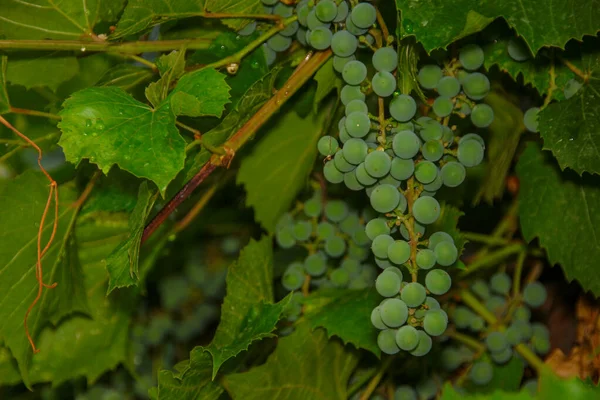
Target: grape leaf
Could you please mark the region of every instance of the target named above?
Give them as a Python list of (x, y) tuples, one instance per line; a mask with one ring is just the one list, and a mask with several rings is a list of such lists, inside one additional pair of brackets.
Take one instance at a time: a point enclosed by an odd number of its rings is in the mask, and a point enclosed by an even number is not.
[(0, 384), (5, 385), (15, 385), (21, 382), (21, 377), (18, 368), (14, 363), (14, 360), (8, 349), (0, 345)]
[(520, 181), (519, 200), (519, 216), (523, 236), (528, 242), (538, 236), (540, 246), (546, 249), (549, 262), (553, 264), (560, 264), (568, 281), (576, 279), (585, 290), (590, 290), (596, 295), (600, 295), (600, 279), (597, 273), (597, 261), (600, 257), (600, 234), (596, 231), (600, 223), (600, 177), (587, 175), (582, 178), (572, 171), (561, 171), (549, 152), (544, 152), (535, 144), (529, 143), (519, 160), (516, 169)]
[(111, 54), (98, 53), (77, 59), (79, 67), (78, 68), (79, 72), (71, 79), (61, 84), (56, 91), (57, 96), (62, 99), (71, 95), (72, 93), (97, 84), (102, 76), (106, 73), (118, 62), (122, 62), (122, 58)]
[(76, 57), (55, 52), (51, 53), (30, 52), (28, 53), (13, 53), (9, 58), (7, 69), (7, 79), (10, 83), (24, 86), (28, 89), (46, 86), (55, 92), (60, 85), (77, 75), (79, 71), (79, 64)]
[(303, 119), (293, 112), (287, 112), (281, 114), (273, 123), (262, 129), (265, 135), (253, 149), (251, 153), (242, 160), (237, 179), (237, 184), (244, 184), (247, 192), (246, 205), (254, 207), (255, 218), (268, 232), (273, 232), (276, 223), (281, 214), (288, 210), (290, 205), (298, 193), (304, 186), (314, 164), (317, 154), (316, 144), (321, 135), (323, 122), (329, 112), (322, 112), (317, 116), (312, 114)]
[(128, 91), (140, 84), (152, 78), (153, 74), (150, 69), (128, 64), (118, 64), (111, 68), (102, 75), (97, 83), (98, 86), (115, 86), (127, 91)]
[(175, 88), (169, 96), (172, 111), (176, 115), (184, 115), (193, 117), (206, 116), (210, 116), (221, 117), (226, 105), (229, 101), (230, 96), (229, 93), (230, 88), (225, 81), (225, 76), (214, 69), (210, 68), (203, 68), (201, 69), (184, 75), (178, 82)]
[(59, 127), (63, 132), (59, 144), (63, 149), (67, 160), (77, 165), (84, 157), (96, 164), (106, 173), (115, 164), (137, 176), (147, 178), (155, 182), (162, 193), (168, 184), (183, 167), (185, 156), (185, 142), (176, 128), (174, 116), (169, 108), (163, 104), (160, 108), (154, 109), (137, 101), (121, 89), (114, 87), (94, 87), (79, 91), (64, 102)]
[(481, 198), (491, 205), (494, 200), (502, 197), (506, 183), (506, 177), (511, 167), (513, 158), (519, 143), (521, 135), (524, 130), (523, 119), (523, 114), (520, 108), (503, 92), (492, 91), (485, 97), (485, 103), (491, 106), (494, 112), (494, 120), (488, 128), (486, 139), (486, 162), (485, 177), (481, 181), (478, 191), (473, 200), (474, 205), (479, 203)]
[(161, 77), (158, 81), (151, 83), (146, 87), (145, 92), (146, 97), (156, 108), (166, 98), (169, 92), (171, 82), (175, 81), (183, 75), (185, 64), (185, 50), (175, 50), (170, 53), (160, 56), (156, 62), (157, 69), (159, 70)]
[(519, 358), (513, 357), (505, 364), (501, 365), (494, 363), (485, 355), (485, 359), (491, 363), (493, 370), (493, 375), (491, 381), (485, 385), (477, 385), (469, 380), (462, 386), (470, 393), (490, 393), (498, 390), (515, 391), (519, 388), (522, 380), (525, 366), (523, 361)]
[[(164, 23), (168, 21), (193, 16), (197, 16), (208, 13), (239, 14), (259, 14), (263, 12), (263, 7), (260, 0), (200, 0), (193, 2), (170, 0), (129, 0), (113, 35), (118, 38), (135, 34), (146, 30), (155, 25)], [(221, 21), (234, 30), (242, 29), (250, 20), (246, 19), (236, 19), (226, 18)]]
[[(37, 243), (39, 223), (47, 201), (49, 188), (47, 179), (40, 173), (29, 170), (0, 188), (0, 219), (2, 226), (0, 233), (0, 240), (3, 244), (0, 249), (0, 338), (11, 351), (17, 361), (19, 370), (26, 385), (30, 387), (31, 381), (29, 373), (33, 352), (25, 334), (23, 319), (38, 290), (36, 277)], [(86, 312), (88, 308), (79, 291), (83, 284), (80, 267), (71, 257), (66, 257), (77, 209), (70, 204), (76, 199), (76, 194), (72, 187), (63, 185), (59, 190), (58, 224), (54, 240), (42, 260), (44, 282), (49, 284), (57, 282), (57, 288), (44, 290), (41, 299), (31, 312), (28, 319), (29, 330), (33, 338), (37, 339), (42, 329), (49, 322), (56, 322), (70, 313), (76, 311)], [(49, 240), (54, 220), (54, 212), (49, 212), (43, 229), (42, 246)]]
[(497, 390), (491, 393), (487, 393), (483, 394), (479, 393), (473, 394), (466, 394), (462, 391), (457, 391), (450, 382), (447, 382), (443, 388), (440, 400), (534, 400), (534, 399), (529, 392), (525, 390), (518, 392), (508, 392)]
[(544, 370), (540, 375), (537, 398), (540, 400), (559, 400), (563, 399), (576, 400), (586, 400), (600, 397), (600, 387), (589, 382), (585, 382), (576, 377), (568, 379), (563, 379), (555, 375), (554, 371), (548, 370)]
[(129, 219), (129, 237), (124, 241), (110, 254), (106, 260), (106, 269), (109, 275), (108, 294), (116, 288), (136, 285), (140, 277), (139, 266), (139, 254), (142, 237), (146, 221), (151, 212), (158, 193), (148, 188), (148, 184), (145, 180), (139, 187), (137, 202), (135, 207)]
[(0, 37), (7, 39), (49, 39), (76, 40), (83, 36), (89, 36), (93, 33), (99, 34), (103, 32), (94, 32), (94, 27), (103, 22), (112, 22), (117, 18), (124, 6), (124, 0), (91, 0), (81, 1), (69, 0), (57, 2), (49, 0), (44, 0), (32, 2), (28, 1), (0, 0), (0, 8), (3, 12), (0, 16)]
[[(414, 35), (423, 45), (428, 52), (437, 48), (445, 48), (454, 41), (481, 30), (498, 17), (504, 17), (510, 26), (515, 28), (518, 34), (523, 37), (534, 54), (543, 46), (554, 46), (562, 48), (572, 38), (580, 39), (585, 35), (595, 35), (600, 29), (600, 9), (595, 2), (564, 1), (558, 3), (552, 0), (506, 0), (501, 2), (490, 0), (458, 0), (451, 2), (440, 0), (428, 0), (416, 2), (411, 0), (396, 0), (397, 8), (401, 11), (400, 30), (400, 37)], [(540, 12), (540, 10), (549, 10), (552, 12)]]
[[(544, 149), (552, 151), (562, 169), (569, 168), (580, 174), (587, 172), (600, 175), (600, 79), (592, 76), (589, 81), (572, 97), (567, 100), (551, 104), (545, 109), (541, 111), (538, 117), (540, 133), (544, 140)], [(600, 71), (599, 67), (596, 71)]]
[(320, 329), (312, 330), (307, 322), (296, 324), (294, 333), (279, 339), (277, 347), (264, 364), (253, 368), (247, 372), (228, 375), (224, 377), (223, 382), (225, 388), (234, 399), (254, 400), (273, 399), (302, 400), (308, 399), (321, 400), (345, 400), (347, 396), (347, 386), (349, 378), (358, 363), (357, 353), (345, 347), (336, 340), (328, 340), (326, 333)]
[(313, 112), (317, 113), (321, 102), (334, 90), (339, 94), (343, 84), (339, 74), (333, 69), (333, 58), (331, 58), (315, 73), (314, 79), (317, 83), (317, 88), (313, 104)]
[(10, 111), (10, 103), (8, 95), (6, 88), (7, 79), (6, 78), (7, 56), (3, 55), (4, 56), (0, 56), (0, 115)]
[(381, 353), (376, 340), (378, 331), (370, 324), (370, 317), (372, 310), (381, 302), (381, 297), (375, 290), (369, 289), (362, 290), (342, 289), (320, 289), (304, 300), (304, 314), (308, 323), (313, 329), (321, 327), (327, 331), (328, 337), (337, 336), (346, 344), (350, 343), (358, 348), (367, 350), (380, 357)]
[[(417, 66), (419, 59), (420, 48), (415, 43), (414, 38), (405, 38), (401, 40), (402, 44), (399, 46), (398, 57), (397, 77), (398, 83), (398, 90), (403, 94), (410, 94), (414, 91), (417, 97), (426, 102), (426, 97), (417, 79)], [(401, 29), (398, 25), (397, 30)]]
[(158, 375), (158, 387), (154, 388), (152, 398), (158, 400), (194, 400), (198, 399), (207, 400), (216, 400), (220, 397), (224, 390), (220, 385), (212, 381), (212, 363), (211, 356), (200, 347), (191, 350), (190, 359), (186, 364), (182, 371), (178, 373), (174, 373), (166, 370), (161, 370)]

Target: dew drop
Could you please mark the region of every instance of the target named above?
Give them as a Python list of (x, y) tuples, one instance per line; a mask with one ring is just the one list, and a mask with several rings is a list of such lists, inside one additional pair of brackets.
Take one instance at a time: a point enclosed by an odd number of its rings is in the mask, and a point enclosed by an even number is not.
[(129, 155), (125, 155), (124, 158), (126, 160), (130, 160), (131, 158), (131, 156)]
[(100, 130), (104, 130), (105, 128), (105, 126), (102, 120), (99, 120), (96, 125), (96, 128)]
[(93, 124), (92, 120), (88, 119), (87, 119), (85, 123), (85, 126), (89, 128), (89, 126), (90, 128)]
[(85, 47), (81, 47), (80, 51), (81, 49), (81, 52), (85, 52), (86, 50), (86, 48)]

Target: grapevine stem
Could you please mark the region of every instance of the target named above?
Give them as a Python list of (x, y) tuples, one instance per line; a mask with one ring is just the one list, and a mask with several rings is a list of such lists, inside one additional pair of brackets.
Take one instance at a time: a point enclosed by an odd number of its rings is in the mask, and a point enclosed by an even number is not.
[(363, 387), (365, 383), (371, 379), (378, 371), (378, 369), (377, 368), (373, 368), (363, 375), (361, 375), (357, 382), (356, 382), (348, 389), (347, 394), (348, 398), (351, 398), (351, 396)]
[(370, 381), (367, 387), (360, 397), (360, 400), (368, 400), (376, 388), (387, 370), (391, 364), (393, 357), (387, 357), (382, 363), (379, 368), (377, 373)]
[(22, 114), (27, 115), (43, 117), (51, 119), (60, 120), (61, 118), (59, 115), (40, 111), (11, 107), (10, 112), (18, 114)]
[(570, 70), (576, 75), (579, 77), (586, 83), (589, 81), (589, 74), (586, 73), (582, 71), (576, 66), (569, 61), (559, 56), (558, 55), (558, 59)]
[(384, 100), (382, 97), (378, 97), (378, 119), (380, 127), (379, 126), (380, 134), (380, 141), (379, 141), (381, 145), (385, 145), (386, 143), (386, 138), (385, 115), (385, 111)]
[(191, 210), (187, 213), (185, 217), (176, 224), (173, 229), (173, 233), (178, 233), (184, 230), (197, 216), (205, 207), (216, 192), (220, 182), (216, 182), (208, 188)]
[(144, 65), (148, 67), (154, 71), (158, 71), (156, 64), (139, 56), (133, 54), (119, 53), (112, 53), (112, 52), (109, 54), (116, 54), (123, 57), (128, 58)]
[(522, 273), (525, 259), (526, 259), (527, 253), (524, 251), (519, 254), (514, 272), (513, 281), (513, 297), (516, 298), (520, 295), (520, 289)]
[(509, 257), (524, 250), (525, 246), (521, 243), (515, 243), (517, 244), (510, 245), (482, 257), (478, 259), (469, 265), (469, 269), (461, 273), (460, 276), (463, 277), (468, 275), (484, 267), (492, 266)]
[(549, 76), (550, 74), (550, 82), (549, 86), (542, 108), (546, 108), (551, 101), (552, 101), (553, 95), (554, 90), (557, 89), (555, 67), (554, 58), (551, 58), (550, 63)]
[(463, 289), (460, 293), (462, 301), (475, 311), (478, 314), (490, 325), (497, 325), (498, 323), (496, 316), (487, 309), (469, 290)]
[(485, 350), (485, 346), (480, 342), (468, 335), (458, 332), (454, 330), (447, 330), (444, 334), (455, 340), (460, 342), (472, 348), (478, 352), (482, 354)]
[(525, 344), (521, 343), (514, 347), (516, 351), (534, 368), (539, 375), (546, 367), (545, 363), (529, 348)]
[(385, 41), (387, 43), (390, 36), (388, 28), (383, 17), (378, 8), (376, 8), (376, 11), (377, 21), (381, 29), (383, 38)]
[(145, 52), (158, 52), (179, 49), (184, 46), (188, 49), (198, 50), (199, 49), (208, 49), (213, 40), (209, 39), (186, 39), (183, 40), (143, 41), (135, 41), (118, 43), (110, 42), (98, 42), (78, 40), (0, 40), (0, 49), (7, 49), (28, 50), (41, 51), (56, 50), (89, 52), (115, 52), (125, 54), (137, 54)]
[(500, 237), (496, 237), (492, 235), (481, 234), (473, 232), (461, 232), (466, 239), (470, 241), (478, 242), (486, 244), (492, 246), (499, 245), (497, 246), (508, 245), (514, 243), (514, 241)]

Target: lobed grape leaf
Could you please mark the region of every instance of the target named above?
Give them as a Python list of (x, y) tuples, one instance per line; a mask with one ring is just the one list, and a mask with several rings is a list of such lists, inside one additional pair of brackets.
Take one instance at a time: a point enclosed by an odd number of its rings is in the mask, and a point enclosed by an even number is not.
[(253, 368), (247, 372), (228, 375), (223, 378), (223, 386), (234, 399), (254, 400), (273, 399), (302, 400), (306, 399), (323, 400), (345, 400), (347, 396), (347, 386), (349, 378), (358, 363), (357, 353), (345, 347), (336, 340), (328, 340), (326, 333), (320, 329), (312, 331), (308, 323), (304, 322), (295, 325), (295, 331), (288, 336), (279, 339), (277, 347), (264, 364)]
[(184, 72), (185, 62), (185, 50), (181, 50), (175, 50), (168, 54), (162, 55), (157, 59), (156, 64), (161, 76), (159, 80), (151, 83), (146, 87), (145, 92), (146, 97), (151, 104), (157, 108), (168, 95), (171, 83), (179, 79)]
[(523, 114), (520, 108), (509, 98), (507, 93), (503, 92), (492, 91), (485, 97), (485, 103), (491, 106), (494, 112), (494, 120), (488, 128), (486, 139), (486, 162), (485, 177), (481, 180), (478, 191), (473, 200), (473, 204), (478, 204), (482, 199), (491, 204), (497, 199), (502, 197), (506, 184), (506, 177), (512, 165), (512, 161), (520, 140), (521, 135), (524, 131)]
[(271, 124), (262, 129), (264, 136), (255, 146), (250, 154), (242, 160), (236, 183), (245, 185), (247, 194), (246, 205), (254, 207), (255, 218), (268, 232), (273, 232), (277, 221), (281, 214), (288, 210), (290, 205), (298, 193), (304, 186), (314, 164), (317, 154), (317, 143), (322, 133), (324, 120), (329, 112), (322, 112), (316, 116), (312, 114), (303, 119), (294, 112), (288, 112), (282, 114)]
[(6, 113), (10, 111), (10, 102), (6, 88), (7, 81), (6, 77), (7, 61), (7, 56), (3, 55), (0, 58), (0, 115)]
[(322, 102), (334, 89), (338, 95), (343, 85), (343, 82), (338, 73), (333, 69), (333, 58), (331, 58), (315, 73), (314, 80), (318, 83), (313, 102), (313, 112), (317, 113)]
[(103, 33), (94, 31), (94, 27), (101, 23), (112, 22), (117, 18), (124, 6), (124, 0), (88, 0), (84, 1), (68, 0), (57, 2), (49, 0), (30, 1), (0, 0), (0, 8), (3, 12), (0, 16), (0, 37), (7, 39), (49, 39), (76, 40), (83, 36), (89, 36), (93, 33)]
[(543, 371), (540, 375), (537, 398), (540, 400), (558, 400), (562, 399), (577, 400), (586, 400), (600, 397), (600, 387), (589, 382), (585, 382), (576, 377), (568, 379), (563, 379), (559, 377), (552, 371), (548, 369)]
[[(29, 371), (32, 364), (32, 350), (25, 333), (23, 319), (38, 290), (36, 277), (37, 243), (39, 225), (48, 197), (49, 186), (47, 180), (43, 174), (29, 170), (0, 188), (0, 219), (2, 226), (0, 233), (0, 240), (3, 244), (0, 249), (0, 338), (9, 349), (15, 358), (24, 383), (29, 387), (32, 381)], [(77, 210), (71, 203), (76, 200), (76, 194), (72, 185), (62, 185), (59, 190), (59, 205), (57, 227), (54, 241), (42, 259), (43, 273), (43, 281), (48, 284), (58, 282), (57, 288), (44, 290), (40, 299), (29, 315), (28, 322), (29, 331), (34, 340), (38, 339), (42, 330), (49, 322), (56, 323), (62, 318), (75, 311), (86, 313), (88, 309), (87, 300), (82, 295), (83, 279), (80, 266), (71, 255), (70, 241)], [(43, 230), (42, 247), (48, 242), (53, 228), (54, 212), (48, 212)]]
[(0, 346), (0, 384), (5, 385), (15, 385), (21, 382), (21, 377), (18, 368), (15, 364), (11, 354), (9, 350), (1, 345)]
[[(437, 48), (445, 48), (452, 42), (481, 30), (498, 17), (502, 17), (523, 37), (534, 54), (543, 46), (554, 46), (562, 48), (572, 37), (581, 40), (584, 35), (595, 35), (600, 29), (600, 9), (595, 1), (583, 3), (571, 0), (558, 3), (552, 0), (506, 0), (501, 2), (490, 0), (458, 0), (451, 2), (440, 0), (415, 1), (411, 0), (396, 0), (397, 9), (401, 12), (399, 37), (414, 35), (423, 45), (428, 52)], [(539, 12), (546, 9), (552, 12)]]
[(312, 329), (324, 328), (330, 338), (335, 335), (341, 339), (344, 344), (350, 343), (357, 348), (366, 350), (380, 357), (381, 351), (377, 344), (377, 330), (370, 322), (371, 311), (381, 302), (381, 296), (373, 289), (358, 290), (348, 289), (319, 289), (304, 300), (304, 314), (307, 322)]
[(206, 116), (210, 116), (221, 117), (226, 105), (229, 101), (230, 96), (229, 93), (230, 88), (225, 80), (225, 76), (214, 69), (210, 68), (204, 68), (184, 75), (178, 82), (177, 85), (169, 95), (169, 99), (172, 111), (176, 115), (184, 115), (193, 117)]
[(519, 160), (516, 169), (520, 181), (519, 200), (519, 216), (523, 236), (528, 242), (538, 236), (540, 246), (546, 249), (549, 262), (553, 264), (560, 264), (568, 281), (576, 279), (585, 290), (590, 290), (596, 295), (600, 295), (600, 279), (597, 273), (597, 261), (600, 256), (600, 235), (596, 230), (600, 223), (600, 178), (593, 176), (580, 177), (572, 171), (561, 171), (549, 152), (543, 152), (537, 144), (529, 143)]
[(111, 54), (98, 53), (83, 57), (77, 58), (79, 72), (72, 78), (62, 83), (56, 91), (57, 96), (62, 99), (71, 95), (72, 93), (97, 84), (102, 76), (110, 70), (118, 62), (122, 61), (122, 58)]
[[(405, 38), (401, 40), (402, 44), (398, 53), (398, 65), (397, 70), (398, 90), (403, 94), (410, 94), (414, 92), (422, 101), (426, 101), (426, 97), (422, 89), (417, 80), (417, 66), (419, 59), (420, 47), (416, 46), (414, 38)], [(397, 26), (397, 30), (401, 29)]]
[(139, 185), (137, 202), (133, 211), (129, 218), (129, 236), (106, 258), (106, 269), (109, 275), (108, 294), (117, 288), (132, 286), (137, 284), (140, 278), (139, 265), (139, 254), (143, 232), (147, 220), (152, 210), (157, 194), (154, 190), (149, 189), (147, 182), (145, 181)]
[[(189, 2), (173, 0), (129, 0), (124, 10), (113, 36), (119, 38), (142, 32), (158, 24), (173, 20), (210, 13), (233, 14), (239, 15), (246, 14), (259, 14), (263, 12), (263, 7), (260, 0), (198, 0), (194, 2)], [(225, 18), (221, 21), (226, 25), (235, 30), (243, 28), (251, 20), (234, 18)]]
[(111, 68), (102, 75), (97, 83), (98, 86), (113, 86), (118, 87), (125, 91), (128, 91), (140, 84), (151, 79), (153, 75), (152, 71), (147, 68), (145, 68), (129, 64), (118, 64)]
[(6, 73), (7, 79), (10, 83), (21, 85), (28, 89), (32, 88), (47, 87), (55, 92), (61, 84), (75, 77), (79, 72), (79, 64), (76, 57), (55, 52), (48, 53), (32, 52), (27, 53), (12, 53), (9, 59)]

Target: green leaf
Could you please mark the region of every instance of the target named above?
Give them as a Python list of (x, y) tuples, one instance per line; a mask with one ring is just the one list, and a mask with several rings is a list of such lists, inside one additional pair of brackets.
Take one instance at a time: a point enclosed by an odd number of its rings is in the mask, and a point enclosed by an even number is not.
[[(0, 338), (10, 350), (17, 361), (20, 372), (26, 385), (30, 386), (31, 380), (29, 373), (33, 353), (24, 330), (23, 319), (38, 290), (36, 271), (38, 227), (48, 198), (49, 186), (45, 176), (30, 170), (4, 185), (0, 189), (0, 219), (2, 226), (0, 233), (0, 240), (3, 244), (0, 249)], [(80, 295), (79, 288), (83, 285), (80, 267), (68, 254), (69, 241), (76, 215), (76, 208), (71, 205), (77, 196), (72, 187), (62, 185), (59, 191), (59, 205), (57, 227), (54, 241), (42, 259), (43, 281), (48, 284), (57, 283), (57, 288), (44, 290), (40, 299), (29, 315), (28, 322), (30, 334), (35, 340), (48, 322), (56, 322), (71, 312), (88, 310), (87, 305)], [(49, 240), (54, 221), (54, 212), (50, 211), (46, 218), (41, 243), (43, 247)]]
[(148, 85), (145, 91), (146, 98), (157, 108), (163, 100), (166, 99), (169, 92), (171, 82), (179, 79), (184, 72), (185, 62), (185, 50), (175, 50), (170, 53), (159, 57), (156, 64), (161, 76), (159, 80)]
[(226, 389), (234, 399), (253, 400), (261, 400), (265, 399), (276, 400), (282, 399), (291, 400), (346, 400), (348, 379), (358, 363), (358, 355), (335, 340), (328, 340), (326, 333), (320, 329), (312, 331), (308, 323), (301, 323), (295, 326), (295, 331), (288, 336), (280, 338), (276, 349), (269, 357), (265, 364), (252, 368), (249, 372), (228, 375), (224, 377), (223, 382)]
[[(447, 203), (442, 203), (442, 206), (440, 216), (436, 222), (427, 227), (426, 231), (429, 235), (435, 232), (440, 231), (446, 232), (453, 238), (455, 246), (457, 247), (459, 256), (462, 252), (467, 241), (458, 229), (458, 219), (465, 214), (461, 210), (454, 206)], [(459, 260), (452, 266), (456, 266), (460, 260)]]
[(516, 169), (520, 181), (519, 198), (519, 214), (522, 234), (528, 242), (538, 236), (540, 246), (546, 249), (548, 259), (551, 264), (560, 264), (568, 281), (576, 279), (585, 290), (590, 290), (596, 295), (600, 295), (600, 278), (597, 272), (597, 261), (600, 257), (600, 238), (596, 228), (600, 225), (600, 178), (593, 176), (580, 177), (571, 171), (561, 171), (549, 152), (543, 152), (535, 143), (529, 143), (519, 160)]
[(491, 0), (458, 0), (450, 2), (443, 0), (428, 0), (416, 2), (409, 0), (396, 0), (396, 4), (401, 13), (401, 23), (400, 37), (414, 35), (423, 45), (428, 52), (437, 48), (445, 48), (454, 41), (481, 30), (498, 17), (504, 17), (510, 26), (515, 28), (518, 34), (522, 36), (535, 54), (543, 46), (554, 46), (563, 48), (566, 42), (573, 38), (580, 40), (584, 35), (595, 35), (600, 29), (600, 10), (593, 2), (563, 2), (557, 3), (552, 0), (505, 0), (500, 2)]
[(192, 117), (209, 116), (221, 117), (227, 103), (229, 103), (229, 92), (230, 88), (225, 81), (225, 75), (211, 68), (204, 68), (184, 75), (180, 80), (175, 88), (169, 96), (172, 111), (176, 115), (184, 115)]
[(144, 177), (154, 181), (163, 194), (169, 183), (183, 167), (185, 156), (185, 142), (175, 126), (175, 119), (170, 109), (164, 105), (155, 109), (137, 101), (121, 89), (113, 87), (94, 87), (77, 92), (63, 103), (63, 109), (60, 113), (62, 119), (58, 125), (63, 133), (59, 142), (64, 151), (67, 160), (77, 165), (84, 157), (96, 164), (106, 173), (115, 165), (139, 177)]
[(333, 58), (330, 58), (317, 72), (314, 77), (314, 79), (317, 83), (317, 87), (313, 105), (313, 112), (318, 113), (319, 107), (323, 100), (334, 90), (339, 94), (343, 84), (339, 74), (333, 69)]
[(350, 343), (357, 348), (367, 350), (380, 357), (381, 353), (376, 340), (378, 331), (370, 322), (371, 311), (381, 302), (381, 297), (375, 290), (369, 289), (362, 290), (342, 289), (319, 289), (304, 300), (304, 314), (308, 323), (313, 329), (321, 327), (327, 331), (328, 337), (337, 336), (346, 344)]
[(555, 375), (553, 371), (549, 370), (545, 370), (541, 373), (538, 388), (537, 400), (559, 400), (563, 399), (574, 400), (584, 400), (600, 398), (600, 387), (587, 382), (584, 382), (578, 378), (563, 379)]
[[(544, 140), (544, 149), (552, 151), (562, 169), (569, 168), (575, 171), (581, 175), (585, 172), (600, 174), (600, 79), (592, 77), (574, 96), (567, 100), (551, 104), (539, 113), (539, 131)], [(600, 71), (599, 67), (596, 71)]]
[(485, 177), (481, 180), (478, 191), (473, 200), (473, 204), (478, 204), (482, 199), (491, 204), (502, 197), (506, 184), (506, 178), (511, 166), (521, 135), (524, 130), (522, 110), (510, 100), (505, 92), (492, 91), (485, 99), (486, 103), (490, 105), (494, 111), (494, 121), (488, 128), (486, 139), (486, 162)]
[[(258, 0), (200, 0), (193, 2), (188, 2), (172, 0), (129, 0), (118, 24), (114, 36), (118, 38), (135, 34), (146, 30), (155, 25), (178, 19), (210, 13), (237, 14), (259, 14), (264, 13), (262, 3)], [(221, 21), (234, 30), (242, 29), (250, 20), (225, 18)]]
[(323, 121), (329, 112), (323, 112), (316, 116), (312, 114), (303, 119), (293, 112), (288, 112), (280, 115), (274, 123), (263, 130), (264, 136), (249, 155), (242, 160), (237, 179), (237, 184), (244, 184), (247, 192), (246, 205), (254, 207), (255, 218), (267, 231), (272, 232), (280, 215), (289, 209), (290, 205), (298, 193), (305, 185), (308, 177), (313, 167), (317, 154), (316, 144), (321, 136)]
[(524, 363), (521, 359), (514, 357), (507, 363), (503, 365), (494, 364), (487, 356), (484, 357), (491, 363), (493, 370), (493, 376), (491, 381), (487, 384), (483, 386), (474, 384), (470, 379), (463, 387), (469, 392), (476, 393), (491, 393), (498, 390), (510, 391), (517, 391), (519, 388), (523, 377), (524, 369)]
[(84, 36), (89, 36), (93, 33), (99, 34), (104, 32), (95, 32), (94, 27), (103, 22), (111, 22), (115, 20), (123, 8), (124, 0), (88, 0), (84, 2), (73, 0), (68, 0), (57, 2), (49, 0), (33, 1), (4, 1), (1, 6), (2, 12), (0, 19), (0, 37), (7, 39), (46, 39), (77, 40)]
[(10, 103), (8, 95), (6, 88), (7, 81), (6, 77), (7, 61), (7, 56), (3, 55), (4, 56), (0, 56), (0, 115), (6, 113), (10, 111)]
[(125, 91), (129, 91), (144, 82), (151, 79), (153, 75), (152, 71), (147, 68), (137, 66), (130, 64), (118, 64), (107, 71), (103, 74), (97, 83), (98, 86), (115, 86), (120, 88)]
[(42, 87), (47, 87), (54, 91), (64, 82), (69, 80), (78, 74), (79, 70), (79, 64), (77, 60), (74, 56), (66, 55), (57, 52), (49, 53), (31, 52), (29, 53), (15, 53), (10, 55), (7, 70), (7, 79), (10, 83), (21, 85), (28, 89)]
[[(405, 38), (401, 40), (401, 45), (398, 54), (398, 65), (397, 72), (398, 88), (402, 94), (410, 94), (414, 91), (418, 98), (426, 102), (426, 97), (417, 79), (417, 65), (419, 60), (420, 46), (416, 45), (414, 38)], [(398, 26), (397, 31), (401, 28)]]
[[(62, 99), (67, 97), (77, 91), (97, 84), (102, 76), (106, 73), (118, 62), (122, 62), (122, 58), (111, 54), (98, 53), (84, 57), (78, 58), (77, 61), (79, 65), (78, 70), (79, 72), (71, 79), (62, 83), (56, 91), (57, 96)], [(122, 66), (127, 64), (118, 64)]]
[(139, 254), (142, 237), (146, 221), (151, 211), (158, 194), (149, 188), (145, 181), (139, 186), (137, 203), (132, 213), (129, 218), (129, 237), (124, 241), (110, 254), (106, 260), (106, 269), (109, 275), (108, 294), (116, 288), (126, 287), (138, 284), (140, 276), (139, 267)]
[(453, 387), (451, 383), (447, 382), (443, 388), (440, 400), (533, 400), (534, 398), (530, 395), (528, 391), (512, 392), (508, 392), (497, 390), (492, 393), (482, 394), (479, 393), (475, 394), (466, 394), (462, 391), (458, 391)]

